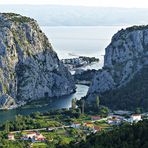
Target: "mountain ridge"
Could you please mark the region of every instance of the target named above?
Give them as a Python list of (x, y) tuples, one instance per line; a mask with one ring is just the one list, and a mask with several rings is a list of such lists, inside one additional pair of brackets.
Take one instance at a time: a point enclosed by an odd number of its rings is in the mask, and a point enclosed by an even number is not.
[[(142, 81), (143, 79), (147, 80), (145, 75), (141, 76), (142, 80), (141, 80), (137, 78), (138, 83), (137, 84), (137, 88), (130, 89), (130, 84), (131, 86), (132, 81), (137, 75), (138, 74), (142, 75), (141, 71), (148, 71), (148, 66), (147, 68), (148, 62), (148, 26), (135, 26), (124, 29), (123, 29), (117, 32), (112, 38), (112, 40), (105, 50), (104, 65), (102, 69), (98, 71), (91, 85), (87, 95), (88, 97), (88, 101), (92, 101), (95, 99), (96, 95), (100, 95), (102, 102), (103, 103), (108, 106), (115, 109), (133, 109), (136, 107), (142, 107), (146, 108), (144, 104), (141, 105), (139, 101), (139, 104), (137, 99), (141, 100), (144, 100), (146, 104), (148, 102), (147, 96), (148, 98), (147, 93), (144, 93), (148, 89), (145, 85), (146, 81)], [(134, 103), (134, 97), (132, 100), (130, 94), (135, 94), (137, 93), (135, 92), (139, 91), (138, 95), (136, 96), (135, 101), (137, 103)], [(123, 96), (124, 92), (125, 91), (127, 99)], [(120, 105), (121, 102), (125, 104), (123, 108), (121, 104)], [(130, 99), (132, 103), (129, 104), (126, 102), (130, 102)], [(140, 89), (138, 85), (142, 87)], [(129, 91), (128, 89), (124, 88), (129, 88)], [(142, 93), (146, 95), (142, 95), (142, 94)], [(142, 98), (139, 97), (141, 96)], [(143, 91), (144, 88), (144, 92)]]
[(10, 13), (1, 13), (0, 16), (0, 60), (0, 75), (1, 79), (0, 84), (0, 106), (6, 106), (5, 103), (12, 99), (18, 102), (26, 101), (26, 102), (45, 97), (57, 97), (69, 94), (75, 91), (75, 86), (74, 81), (70, 73), (60, 60), (58, 58), (56, 53), (53, 49), (51, 44), (45, 34), (43, 33), (35, 20), (18, 14)]

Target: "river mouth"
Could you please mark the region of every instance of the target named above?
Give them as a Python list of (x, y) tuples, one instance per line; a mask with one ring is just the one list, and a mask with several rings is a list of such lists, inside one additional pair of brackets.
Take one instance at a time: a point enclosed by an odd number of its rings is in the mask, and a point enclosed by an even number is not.
[(2, 123), (8, 120), (14, 120), (16, 115), (29, 115), (33, 113), (34, 112), (46, 112), (52, 110), (60, 109), (65, 108), (70, 108), (71, 106), (71, 102), (73, 98), (77, 98), (75, 99), (80, 100), (80, 98), (85, 96), (87, 93), (89, 87), (85, 85), (76, 85), (76, 92), (70, 95), (57, 98), (51, 100), (49, 99), (43, 100), (39, 100), (28, 104), (22, 107), (11, 110), (4, 111), (0, 111), (0, 123)]

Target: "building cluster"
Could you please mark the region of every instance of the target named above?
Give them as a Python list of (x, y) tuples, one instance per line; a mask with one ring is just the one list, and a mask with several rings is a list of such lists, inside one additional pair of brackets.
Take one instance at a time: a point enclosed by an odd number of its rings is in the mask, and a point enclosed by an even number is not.
[[(86, 122), (73, 122), (71, 125), (65, 126), (64, 125), (60, 127), (51, 128), (47, 128), (48, 133), (49, 132), (55, 130), (53, 129), (69, 128), (73, 128), (80, 129), (86, 131), (87, 131), (87, 135), (91, 134), (92, 133), (100, 132), (100, 131), (105, 128), (100, 125), (95, 123), (99, 122), (101, 123), (102, 121), (111, 126), (107, 126), (110, 127), (112, 127), (112, 125), (116, 125), (117, 126), (121, 124), (122, 123), (127, 122), (131, 124), (134, 123), (136, 123), (142, 120), (145, 115), (141, 114), (129, 114), (129, 118), (126, 118), (125, 113), (124, 115), (120, 113), (120, 114), (117, 115), (117, 113), (115, 114), (110, 114), (105, 118), (100, 117), (102, 116), (91, 116), (91, 120), (89, 120)], [(36, 131), (25, 131), (27, 132), (23, 132), (19, 138), (17, 137), (18, 140), (29, 141), (34, 142), (45, 142), (46, 140), (46, 138), (40, 133)], [(15, 137), (16, 132), (13, 132), (8, 134), (8, 139), (11, 140), (16, 140)]]
[[(22, 135), (19, 140), (28, 141), (30, 141), (34, 143), (35, 142), (41, 142), (46, 141), (46, 139), (41, 133), (32, 131), (28, 131), (30, 132), (26, 132), (23, 134)], [(8, 134), (8, 139), (11, 140), (15, 140), (15, 135), (13, 133), (9, 133), (11, 134)]]
[(118, 115), (112, 115), (108, 116), (107, 121), (108, 124), (115, 125), (119, 125), (124, 122), (127, 122), (133, 124), (131, 123), (136, 123), (142, 120), (142, 115), (140, 114), (132, 114), (132, 116), (131, 114), (129, 118), (125, 118), (124, 116)]
[(74, 128), (87, 130), (91, 130), (94, 133), (101, 131), (103, 128), (100, 126), (96, 126), (95, 123), (97, 121), (104, 121), (109, 125), (113, 126), (114, 125), (118, 126), (119, 125), (122, 123), (127, 122), (131, 124), (134, 123), (138, 122), (142, 120), (142, 118), (141, 114), (132, 114), (129, 118), (125, 118), (125, 117), (120, 115), (116, 115), (112, 114), (105, 118), (103, 118), (99, 116), (93, 116), (92, 115), (91, 120), (92, 121), (83, 123), (77, 122), (72, 123), (71, 127)]
[(64, 59), (61, 61), (65, 64), (78, 65), (84, 65), (89, 63), (82, 58), (73, 58), (71, 59)]
[(99, 116), (95, 116), (91, 117), (91, 119), (93, 121), (81, 123), (80, 122), (76, 122), (72, 123), (71, 127), (74, 128), (85, 130), (92, 131), (90, 132), (95, 133), (100, 131), (103, 129), (99, 126), (97, 126), (93, 123), (96, 121), (100, 120), (102, 118)]
[(72, 69), (77, 68), (88, 65), (89, 63), (90, 62), (83, 60), (85, 59), (79, 58), (74, 58), (70, 59), (63, 59), (62, 61), (66, 67), (70, 70), (74, 70)]

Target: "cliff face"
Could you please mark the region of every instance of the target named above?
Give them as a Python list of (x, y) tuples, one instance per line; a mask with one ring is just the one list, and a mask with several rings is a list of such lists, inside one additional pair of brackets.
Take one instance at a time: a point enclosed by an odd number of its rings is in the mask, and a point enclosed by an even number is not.
[[(111, 93), (109, 92), (114, 91), (114, 96), (115, 96), (119, 89), (129, 87), (130, 83), (137, 75), (138, 74), (140, 74), (143, 69), (147, 72), (148, 58), (148, 26), (133, 26), (135, 27), (131, 27), (124, 30), (123, 29), (114, 35), (111, 42), (107, 48), (105, 50), (104, 67), (100, 70), (97, 73), (88, 92), (88, 100), (94, 100), (96, 95), (102, 95), (102, 98), (107, 100), (107, 98), (104, 98), (104, 94)], [(133, 92), (128, 92), (129, 94), (136, 91), (142, 91), (142, 89), (144, 89), (148, 91), (148, 88), (141, 88), (136, 87), (131, 91)], [(123, 97), (118, 94), (118, 98), (115, 99), (123, 99), (121, 98)], [(144, 84), (140, 86), (144, 87)], [(110, 97), (109, 94), (107, 97)], [(146, 83), (146, 80), (145, 82), (142, 83)]]
[(6, 105), (10, 100), (23, 101), (29, 101), (40, 98), (45, 97), (50, 97), (66, 95), (72, 93), (75, 89), (75, 85), (71, 75), (61, 62), (59, 60), (50, 43), (45, 35), (40, 29), (36, 21), (27, 17), (24, 17), (16, 14), (12, 14), (8, 13), (9, 14), (0, 14), (0, 79), (0, 106)]

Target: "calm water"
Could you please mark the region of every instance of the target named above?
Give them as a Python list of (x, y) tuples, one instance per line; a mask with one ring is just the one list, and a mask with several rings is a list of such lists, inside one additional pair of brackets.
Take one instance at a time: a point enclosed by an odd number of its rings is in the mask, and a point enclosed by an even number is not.
[(73, 94), (65, 97), (61, 97), (58, 99), (56, 99), (51, 102), (47, 105), (42, 107), (36, 107), (20, 109), (9, 110), (5, 112), (6, 111), (0, 111), (0, 123), (1, 123), (7, 120), (13, 120), (17, 114), (26, 115), (28, 115), (34, 112), (40, 111), (38, 112), (44, 112), (48, 111), (52, 109), (56, 109), (67, 108), (71, 107), (71, 102), (72, 98), (77, 98), (78, 100), (82, 97), (85, 96), (88, 90), (88, 86), (82, 85), (77, 85), (77, 88), (76, 93)]
[(100, 59), (100, 63), (96, 66), (99, 68), (101, 68), (103, 64), (103, 60), (105, 52), (105, 49), (110, 42), (111, 41), (111, 37), (119, 30), (123, 28), (125, 28), (125, 26), (111, 26), (85, 27), (55, 27), (43, 26), (45, 27), (41, 27), (41, 28), (46, 35), (48, 36), (49, 40), (52, 44), (60, 59), (64, 58), (68, 58), (70, 57), (69, 54), (70, 53), (74, 55), (91, 56), (97, 57)]

